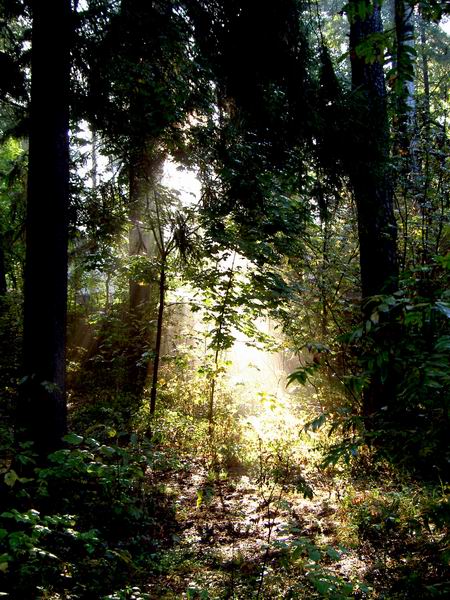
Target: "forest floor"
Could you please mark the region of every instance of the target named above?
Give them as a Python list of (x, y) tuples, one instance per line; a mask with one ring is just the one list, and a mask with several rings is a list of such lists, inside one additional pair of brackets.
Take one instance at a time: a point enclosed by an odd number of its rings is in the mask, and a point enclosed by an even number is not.
[[(363, 479), (355, 482), (350, 495), (341, 482), (330, 476), (322, 476), (313, 483), (314, 494), (312, 499), (280, 486), (263, 484), (243, 473), (210, 482), (206, 470), (198, 464), (189, 470), (168, 475), (165, 484), (175, 501), (178, 527), (172, 548), (164, 553), (156, 573), (146, 589), (151, 598), (160, 599), (180, 598), (223, 599), (328, 598), (338, 600), (348, 598), (381, 598), (386, 599), (444, 597), (438, 593), (444, 574), (435, 564), (439, 560), (436, 541), (402, 527), (398, 502), (393, 509), (392, 499), (405, 492), (396, 492), (393, 488), (373, 491)], [(348, 516), (352, 511), (359, 514), (359, 525)], [(370, 522), (365, 535), (360, 535), (364, 528), (364, 514)]]
[(313, 598), (317, 597), (348, 598), (372, 597), (371, 588), (363, 583), (368, 566), (374, 563), (370, 547), (366, 547), (367, 557), (360, 547), (344, 547), (339, 532), (342, 528), (342, 491), (332, 478), (322, 478), (314, 483), (314, 494), (311, 499), (280, 486), (263, 484), (242, 473), (209, 483), (206, 470), (197, 465), (195, 469), (171, 474), (165, 483), (175, 499), (177, 520), (179, 529), (174, 537), (174, 546), (165, 556), (160, 575), (154, 578), (146, 591), (153, 598)]

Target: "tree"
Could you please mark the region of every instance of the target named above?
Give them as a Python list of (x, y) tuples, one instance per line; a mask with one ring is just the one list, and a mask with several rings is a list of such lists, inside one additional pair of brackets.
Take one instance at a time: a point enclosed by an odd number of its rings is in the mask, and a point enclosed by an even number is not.
[(32, 69), (26, 233), (26, 259), (24, 279), (24, 376), (17, 416), (17, 425), (22, 434), (33, 441), (41, 459), (61, 444), (61, 438), (66, 432), (65, 366), (68, 214), (69, 188), (69, 94), (71, 11), (69, 0), (55, 0), (47, 3), (36, 0), (32, 3)]
[(394, 291), (397, 286), (398, 273), (396, 239), (397, 230), (394, 212), (392, 177), (389, 164), (389, 133), (385, 81), (383, 69), (383, 47), (381, 38), (383, 31), (379, 2), (367, 0), (363, 4), (363, 11), (360, 10), (361, 3), (351, 0), (349, 4), (350, 38), (350, 55), (352, 74), (352, 86), (354, 99), (352, 106), (352, 145), (349, 168), (350, 179), (354, 192), (358, 215), (362, 298), (366, 299), (375, 295)]
[(85, 86), (80, 92), (80, 105), (85, 116), (106, 143), (108, 153), (124, 165), (123, 172), (127, 178), (129, 213), (129, 244), (130, 272), (128, 320), (130, 324), (128, 363), (127, 387), (138, 397), (142, 392), (147, 372), (141, 356), (151, 356), (144, 350), (152, 345), (159, 293), (149, 266), (158, 256), (157, 244), (148, 224), (149, 214), (153, 212), (153, 199), (164, 161), (170, 152), (176, 153), (184, 143), (186, 118), (196, 108), (206, 103), (204, 94), (198, 92), (202, 85), (202, 77), (193, 55), (192, 29), (181, 3), (170, 0), (145, 3), (134, 0), (123, 0), (118, 3), (106, 3), (105, 22), (100, 33), (96, 27), (98, 16), (95, 5), (79, 14), (82, 21), (79, 60)]

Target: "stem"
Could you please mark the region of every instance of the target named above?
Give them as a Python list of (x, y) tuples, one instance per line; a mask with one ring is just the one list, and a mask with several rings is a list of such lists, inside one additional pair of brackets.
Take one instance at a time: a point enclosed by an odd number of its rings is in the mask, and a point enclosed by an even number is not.
[(156, 338), (154, 353), (154, 360), (151, 391), (150, 398), (150, 416), (153, 417), (155, 413), (158, 376), (160, 357), (162, 334), (163, 320), (165, 304), (166, 266), (167, 257), (164, 254), (161, 258), (162, 262), (161, 267), (159, 283), (159, 301)]

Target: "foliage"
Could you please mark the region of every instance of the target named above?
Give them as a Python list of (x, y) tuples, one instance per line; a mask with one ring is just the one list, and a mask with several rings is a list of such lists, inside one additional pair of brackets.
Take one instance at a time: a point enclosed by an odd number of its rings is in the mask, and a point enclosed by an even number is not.
[[(373, 566), (374, 574), (368, 573), (369, 580), (384, 574), (386, 589), (400, 598), (418, 591), (426, 598), (445, 597), (448, 591), (447, 571), (448, 565), (448, 526), (449, 522), (448, 501), (448, 490), (445, 486), (440, 489), (407, 483), (393, 486), (389, 489), (383, 489), (374, 482), (371, 489), (359, 490), (349, 486), (343, 499), (340, 511), (342, 526), (341, 536), (349, 543), (370, 543), (374, 551), (379, 553), (378, 564)], [(397, 561), (396, 565), (387, 566), (392, 557)]]
[(377, 414), (369, 416), (374, 422), (368, 421), (369, 431), (366, 438), (376, 446), (378, 453), (388, 457), (395, 462), (428, 475), (448, 476), (449, 457), (446, 431), (449, 406), (449, 319), (450, 313), (447, 288), (448, 274), (444, 257), (437, 257), (433, 268), (420, 269), (405, 276), (403, 289), (393, 295), (374, 299), (370, 318), (352, 334), (352, 341), (364, 348), (361, 374), (363, 390), (367, 382), (376, 377), (383, 382), (390, 376), (395, 382), (397, 392), (395, 405), (386, 399)]
[[(281, 565), (287, 570), (294, 568), (304, 571), (313, 588), (320, 598), (329, 598), (335, 600), (343, 600), (347, 598), (354, 598), (356, 594), (369, 592), (368, 586), (358, 581), (353, 582), (347, 581), (328, 570), (326, 563), (330, 561), (339, 561), (345, 553), (345, 549), (337, 550), (331, 546), (321, 549), (307, 538), (297, 537), (292, 540), (275, 542), (274, 546), (282, 551)], [(289, 592), (292, 597), (301, 597), (296, 595), (296, 585)], [(290, 528), (289, 533), (300, 533), (294, 529)]]
[[(29, 477), (19, 477), (12, 466), (4, 475), (5, 484), (10, 488), (9, 496), (13, 507), (0, 514), (2, 555), (1, 568), (3, 573), (5, 590), (15, 598), (44, 596), (49, 593), (68, 594), (74, 598), (85, 598), (86, 594), (102, 597), (122, 583), (139, 580), (146, 561), (161, 545), (170, 527), (171, 508), (160, 489), (143, 476), (147, 470), (155, 467), (150, 448), (146, 450), (134, 438), (128, 448), (108, 445), (71, 433), (66, 438), (67, 447), (50, 455), (48, 466), (33, 469)], [(161, 515), (164, 515), (165, 527), (161, 526)], [(27, 449), (23, 457), (31, 457)]]
[(16, 290), (21, 287), (21, 271), (23, 264), (24, 254), (23, 228), (25, 219), (24, 212), (25, 208), (24, 191), (26, 155), (19, 141), (11, 137), (0, 143), (0, 279), (0, 287), (2, 295), (7, 291), (2, 288), (6, 285)]

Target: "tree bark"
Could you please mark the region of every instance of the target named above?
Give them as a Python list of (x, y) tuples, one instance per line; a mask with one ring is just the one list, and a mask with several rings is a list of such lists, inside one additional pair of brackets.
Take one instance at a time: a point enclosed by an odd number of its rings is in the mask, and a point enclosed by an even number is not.
[(422, 70), (424, 93), (423, 109), (426, 129), (427, 142), (429, 138), (430, 116), (430, 93), (429, 70), (427, 48), (427, 44), (425, 22), (421, 16), (419, 21), (420, 29), (420, 38)]
[(67, 282), (68, 207), (69, 197), (69, 98), (71, 15), (70, 0), (33, 0), (32, 5), (33, 18), (32, 39), (32, 74), (26, 232), (26, 260), (24, 278), (24, 351), (23, 355), (24, 377), (17, 413), (18, 434), (32, 440), (41, 460), (45, 460), (46, 455), (61, 445), (61, 438), (66, 432), (65, 361)]
[[(364, 319), (370, 318), (373, 307), (370, 297), (395, 291), (398, 285), (397, 238), (389, 149), (390, 145), (382, 49), (377, 51), (376, 36), (383, 31), (379, 3), (366, 0), (365, 11), (361, 17), (360, 0), (349, 0), (350, 34), (350, 52), (353, 96), (352, 115), (352, 149), (350, 155), (349, 173), (357, 208), (363, 312)], [(395, 386), (391, 377), (383, 378), (376, 370), (372, 370), (370, 384), (363, 394), (363, 413), (370, 428), (373, 423), (372, 416), (378, 412), (382, 406), (393, 404), (395, 397)], [(361, 50), (361, 43), (366, 47), (374, 43), (372, 52), (376, 54), (368, 59)]]
[[(150, 143), (143, 148), (137, 149), (132, 155), (129, 170), (130, 217), (131, 228), (129, 234), (129, 256), (145, 256), (153, 259), (157, 254), (156, 242), (149, 226), (150, 206), (155, 185), (159, 177), (164, 157), (153, 149)], [(129, 284), (130, 288), (130, 310), (135, 313), (137, 317), (142, 317), (145, 313), (151, 298), (151, 288), (150, 283), (143, 284), (138, 281), (131, 279)]]
[(408, 166), (414, 173), (417, 169), (417, 140), (415, 134), (416, 112), (414, 76), (414, 53), (415, 49), (414, 28), (414, 8), (404, 0), (395, 0), (396, 60), (396, 75), (397, 119), (397, 147), (401, 154), (408, 158)]
[(353, 142), (349, 172), (357, 207), (360, 250), (361, 282), (363, 299), (379, 294), (392, 292), (397, 288), (398, 272), (396, 240), (397, 236), (397, 228), (394, 213), (393, 190), (389, 162), (389, 135), (385, 83), (382, 60), (383, 56), (379, 56), (371, 63), (359, 51), (361, 43), (368, 41), (372, 35), (383, 32), (379, 4), (367, 2), (367, 12), (363, 19), (358, 14), (358, 0), (350, 0), (349, 4), (354, 10), (350, 19), (350, 51), (352, 75), (353, 103), (352, 112)]
[[(155, 260), (158, 254), (158, 249), (154, 234), (151, 230), (150, 223), (155, 186), (159, 178), (163, 159), (161, 153), (157, 152), (152, 143), (137, 145), (130, 158), (129, 175), (130, 210), (129, 257), (145, 257), (149, 260)], [(150, 348), (154, 333), (154, 323), (158, 300), (157, 283), (151, 280), (148, 271), (143, 277), (139, 278), (131, 276), (129, 282), (129, 319), (130, 325), (128, 357), (129, 361), (127, 389), (137, 396), (141, 394), (146, 383), (148, 368), (142, 364), (142, 353)]]

